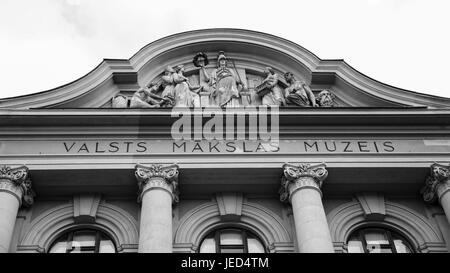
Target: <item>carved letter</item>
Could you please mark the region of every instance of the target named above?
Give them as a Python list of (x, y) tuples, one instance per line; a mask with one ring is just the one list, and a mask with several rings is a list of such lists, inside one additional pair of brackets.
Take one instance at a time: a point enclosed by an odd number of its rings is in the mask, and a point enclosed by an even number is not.
[[(234, 152), (236, 151), (235, 142), (227, 142), (226, 145), (228, 147), (232, 149), (233, 150), (226, 149), (227, 152)], [(234, 146), (229, 146), (232, 145)]]
[(183, 152), (186, 152), (186, 142), (182, 142), (179, 146), (177, 143), (173, 142), (173, 152), (175, 152), (175, 145), (178, 149), (179, 148), (183, 147)]
[(70, 151), (73, 147), (75, 144), (75, 142), (73, 142), (71, 146), (68, 148), (66, 142), (64, 142), (64, 147), (65, 145), (66, 152), (70, 152)]
[(79, 148), (78, 153), (81, 151), (86, 151), (87, 153), (91, 153), (90, 152), (86, 144), (87, 143), (83, 143), (83, 145)]
[(396, 149), (392, 146), (394, 144), (390, 141), (386, 141), (384, 142), (383, 143), (383, 144), (385, 148), (384, 150), (387, 152), (392, 152)]
[(351, 142), (342, 141), (344, 142), (341, 142), (346, 144), (346, 147), (344, 148), (344, 152), (354, 152), (352, 150), (348, 150), (349, 146), (350, 146)]
[(317, 141), (313, 142), (313, 144), (311, 145), (307, 142), (305, 140), (304, 144), (306, 153), (308, 151), (308, 147), (311, 148), (315, 147), (316, 148), (316, 152), (318, 152), (319, 151)]
[(142, 150), (137, 149), (136, 152), (140, 152), (142, 153), (147, 151), (146, 142), (138, 142), (137, 146), (140, 148), (142, 148)]
[(114, 150), (109, 149), (109, 152), (114, 153), (119, 151), (119, 147), (117, 145), (120, 143), (116, 142), (111, 142), (109, 145), (110, 147), (114, 149)]

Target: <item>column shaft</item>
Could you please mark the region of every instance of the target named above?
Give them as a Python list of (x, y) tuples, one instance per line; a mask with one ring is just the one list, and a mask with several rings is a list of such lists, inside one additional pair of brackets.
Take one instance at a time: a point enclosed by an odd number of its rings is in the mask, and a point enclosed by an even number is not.
[(22, 204), (26, 206), (31, 206), (33, 202), (34, 193), (31, 188), (31, 181), (28, 177), (28, 169), (25, 165), (17, 168), (11, 168), (3, 165), (0, 169), (0, 253), (4, 253), (9, 251), (10, 245), (12, 238), (17, 215), (19, 209)]
[(142, 200), (142, 205), (140, 225), (139, 250), (140, 253), (168, 253), (172, 252), (172, 197), (170, 193), (163, 189), (158, 188), (154, 188), (144, 193)]
[(297, 240), (299, 252), (304, 253), (330, 253), (334, 252), (332, 241), (322, 201), (321, 193), (320, 189), (323, 182), (326, 178), (328, 174), (324, 163), (313, 167), (309, 164), (301, 164), (297, 166), (286, 164), (283, 167), (282, 186), (280, 190), (280, 200), (284, 202), (290, 201), (292, 207)]
[(8, 192), (0, 192), (0, 253), (8, 253), (14, 229), (14, 227), (18, 211), (20, 205), (19, 201), (16, 196)]
[(311, 188), (305, 188), (297, 191), (292, 195), (291, 200), (295, 224), (296, 233), (299, 250), (302, 253), (330, 253), (334, 252), (327, 221), (321, 199), (320, 193), (316, 190)]
[(135, 174), (138, 181), (140, 192), (138, 200), (142, 202), (140, 221), (139, 243), (138, 252), (143, 253), (168, 253), (172, 252), (172, 247), (173, 241), (172, 236), (172, 204), (178, 201), (178, 165), (163, 166), (155, 164), (148, 167), (140, 165), (136, 166)]
[(440, 203), (444, 211), (449, 224), (450, 224), (450, 181), (448, 180), (438, 185), (437, 189), (437, 193), (439, 200)]

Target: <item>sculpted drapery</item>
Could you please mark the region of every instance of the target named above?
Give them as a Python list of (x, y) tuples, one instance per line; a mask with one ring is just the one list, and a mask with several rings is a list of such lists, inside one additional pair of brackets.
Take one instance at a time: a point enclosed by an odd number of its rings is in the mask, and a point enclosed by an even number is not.
[(211, 84), (214, 90), (212, 94), (212, 101), (216, 106), (223, 107), (237, 107), (240, 105), (239, 98), (239, 94), (238, 85), (242, 86), (242, 84), (235, 72), (231, 69), (227, 67), (227, 59), (224, 53), (220, 51), (218, 58), (218, 67), (211, 74)]

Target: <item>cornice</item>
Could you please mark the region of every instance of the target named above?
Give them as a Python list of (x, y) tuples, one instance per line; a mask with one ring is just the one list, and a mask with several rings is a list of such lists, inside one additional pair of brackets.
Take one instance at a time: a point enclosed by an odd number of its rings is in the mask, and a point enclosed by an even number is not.
[[(392, 125), (411, 126), (450, 126), (450, 109), (401, 108), (296, 108), (294, 109), (280, 109), (279, 116), (280, 126), (310, 126), (314, 127), (327, 126), (388, 126)], [(171, 126), (177, 118), (171, 116), (171, 109), (104, 109), (40, 109), (20, 110), (0, 109), (0, 126), (40, 126), (108, 126), (112, 128), (123, 126), (128, 127), (133, 126), (146, 127)], [(246, 114), (257, 113), (256, 111), (242, 108), (233, 110), (233, 114)], [(201, 111), (191, 111), (192, 114), (201, 114)]]

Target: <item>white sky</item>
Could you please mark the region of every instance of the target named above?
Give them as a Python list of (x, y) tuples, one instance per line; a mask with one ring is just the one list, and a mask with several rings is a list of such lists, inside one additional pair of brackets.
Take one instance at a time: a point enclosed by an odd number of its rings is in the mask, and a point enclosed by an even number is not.
[(265, 32), (290, 40), (304, 47), (323, 59), (343, 59), (357, 70), (379, 81), (404, 89), (446, 97), (450, 97), (450, 0), (317, 0), (313, 1), (287, 0), (262, 1), (246, 0), (203, 0), (185, 1), (111, 0), (0, 0), (0, 55), (2, 63), (0, 70), (0, 98), (29, 94), (51, 89), (75, 80), (89, 72), (105, 58), (127, 59), (148, 43), (165, 36), (189, 30), (220, 27), (240, 28)]

